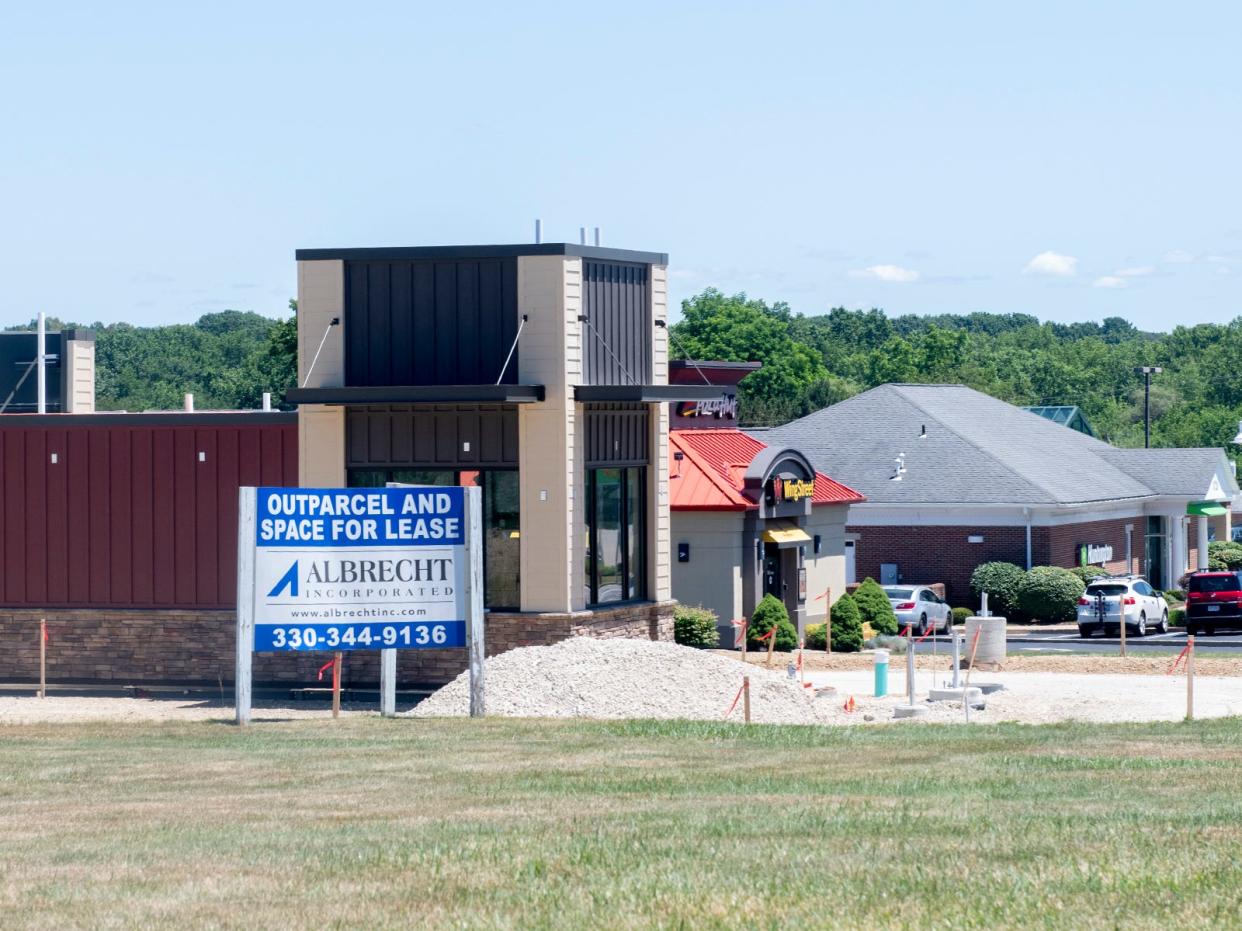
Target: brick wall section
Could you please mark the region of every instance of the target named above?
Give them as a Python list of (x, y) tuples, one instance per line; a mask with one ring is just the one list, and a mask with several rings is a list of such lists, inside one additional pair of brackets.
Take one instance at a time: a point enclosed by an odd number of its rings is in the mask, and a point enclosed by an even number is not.
[[(976, 565), (991, 561), (1007, 561), (1024, 567), (1026, 556), (1025, 527), (911, 526), (851, 526), (847, 530), (860, 536), (856, 544), (856, 574), (859, 582), (869, 576), (879, 581), (881, 563), (897, 563), (902, 581), (908, 584), (944, 583), (947, 601), (956, 606), (971, 606), (970, 577)], [(1142, 572), (1145, 518), (1134, 517), (1031, 529), (1033, 565), (1057, 565), (1068, 568), (1078, 565), (1078, 545), (1085, 543), (1112, 545), (1115, 559), (1104, 568), (1111, 573)], [(1125, 524), (1133, 524), (1133, 569), (1127, 571)], [(1190, 529), (1190, 566), (1195, 566), (1194, 525)], [(984, 543), (970, 544), (968, 536), (983, 536)]]
[[(909, 584), (944, 583), (946, 599), (954, 606), (969, 606), (971, 599), (969, 581), (974, 567), (984, 562), (1004, 561), (1025, 565), (1025, 528), (1019, 527), (912, 526), (850, 526), (846, 531), (859, 534), (855, 549), (857, 581), (870, 577), (880, 581), (880, 564), (893, 562), (898, 565), (902, 581)], [(967, 536), (980, 535), (985, 539), (980, 545), (967, 543)]]
[[(0, 655), (5, 656), (5, 680), (33, 682), (38, 678), (40, 616), (48, 621), (47, 671), (49, 683), (232, 685), (234, 673), (235, 616), (232, 611), (147, 611), (58, 609), (41, 612), (0, 610)], [(486, 632), (488, 656), (521, 646), (548, 645), (573, 636), (616, 637), (672, 641), (673, 637), (673, 602), (636, 604), (573, 614), (488, 614)], [(400, 686), (444, 684), (466, 669), (468, 659), (464, 649), (398, 651), (398, 679)], [(316, 671), (332, 657), (330, 652), (255, 654), (252, 668), (255, 685), (317, 685)], [(345, 686), (376, 686), (379, 678), (379, 651), (351, 651), (343, 653), (342, 680)]]

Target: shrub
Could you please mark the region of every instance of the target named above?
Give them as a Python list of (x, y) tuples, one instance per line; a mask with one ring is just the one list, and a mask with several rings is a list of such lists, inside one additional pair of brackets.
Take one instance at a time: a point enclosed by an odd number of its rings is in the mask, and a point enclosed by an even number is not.
[(717, 615), (712, 611), (703, 607), (678, 604), (674, 610), (674, 628), (675, 640), (678, 644), (698, 648), (709, 649), (719, 646), (719, 633), (717, 629)]
[(825, 624), (807, 624), (804, 629), (804, 645), (807, 650), (825, 650)]
[(956, 607), (952, 609), (952, 623), (956, 626), (960, 626), (964, 625), (967, 618), (973, 616), (975, 612), (968, 608)]
[(1030, 619), (1054, 623), (1076, 620), (1077, 602), (1085, 590), (1085, 584), (1075, 573), (1059, 567), (1043, 566), (1033, 568), (1025, 574), (1019, 583), (1017, 591), (1019, 613)]
[(774, 625), (778, 628), (775, 637), (775, 649), (779, 651), (790, 651), (797, 647), (797, 633), (790, 621), (785, 605), (769, 593), (761, 601), (751, 616), (748, 628), (748, 647), (752, 649), (767, 649), (767, 641), (760, 641), (759, 637), (765, 635)]
[(1167, 604), (1171, 606), (1184, 603), (1186, 599), (1186, 592), (1176, 589), (1172, 589), (1162, 592), (1163, 597)]
[(1109, 573), (1097, 566), (1080, 566), (1068, 570), (1080, 578), (1085, 584), (1089, 584), (1096, 579), (1108, 577)]
[(857, 652), (862, 646), (862, 619), (860, 610), (854, 598), (848, 594), (844, 594), (831, 606), (832, 630), (832, 651), (837, 652)]
[(898, 633), (897, 619), (891, 603), (883, 588), (873, 579), (868, 577), (858, 588), (852, 597), (861, 615), (862, 621), (870, 624), (876, 633), (882, 635), (892, 635)]
[(1172, 626), (1185, 626), (1185, 615), (1186, 613), (1184, 609), (1171, 609), (1169, 613), (1169, 624)]
[(1004, 562), (988, 562), (975, 567), (971, 577), (971, 592), (977, 600), (985, 591), (989, 596), (989, 610), (994, 614), (1001, 614), (1007, 617), (1014, 617), (1018, 606), (1017, 591), (1020, 582), (1024, 576), (1024, 570), (1015, 564)]
[(1208, 546), (1209, 564), (1214, 560), (1222, 564), (1222, 570), (1231, 570), (1242, 568), (1242, 543), (1231, 541), (1213, 541)]

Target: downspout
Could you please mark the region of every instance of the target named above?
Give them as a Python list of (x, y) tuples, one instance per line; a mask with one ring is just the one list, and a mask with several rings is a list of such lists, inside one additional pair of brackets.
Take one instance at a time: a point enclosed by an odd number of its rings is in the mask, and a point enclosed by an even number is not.
[(1031, 509), (1023, 507), (1023, 516), (1025, 520), (1025, 569), (1030, 570), (1033, 564), (1032, 545), (1032, 536)]

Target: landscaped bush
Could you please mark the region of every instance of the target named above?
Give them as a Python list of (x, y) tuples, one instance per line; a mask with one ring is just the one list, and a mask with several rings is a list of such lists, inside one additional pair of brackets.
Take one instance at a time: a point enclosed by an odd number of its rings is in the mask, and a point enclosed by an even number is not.
[(1184, 603), (1186, 599), (1186, 592), (1178, 589), (1169, 589), (1161, 593), (1164, 599), (1170, 606)]
[(854, 598), (848, 594), (845, 594), (831, 606), (832, 628), (832, 651), (837, 652), (857, 652), (862, 646), (862, 620), (861, 613)]
[(1076, 620), (1077, 602), (1085, 590), (1085, 584), (1074, 572), (1059, 567), (1043, 566), (1034, 568), (1025, 573), (1017, 587), (1018, 610), (1021, 616), (1029, 620), (1056, 623)]
[(891, 602), (881, 586), (873, 579), (868, 576), (852, 596), (861, 615), (862, 621), (870, 624), (875, 633), (881, 635), (892, 635), (898, 633), (897, 619)]
[(1169, 624), (1172, 626), (1185, 626), (1185, 615), (1186, 613), (1184, 609), (1171, 609), (1169, 613)]
[(1079, 566), (1069, 570), (1081, 579), (1085, 584), (1089, 584), (1096, 579), (1108, 577), (1109, 573), (1097, 566)]
[(767, 649), (767, 641), (760, 641), (759, 637), (766, 635), (773, 626), (777, 626), (775, 649), (779, 651), (790, 651), (797, 647), (797, 633), (790, 621), (785, 605), (769, 593), (761, 601), (751, 616), (748, 628), (748, 648), (753, 649)]
[(955, 627), (964, 625), (967, 618), (974, 616), (975, 612), (968, 608), (956, 607), (952, 609), (952, 621)]
[(1208, 545), (1209, 569), (1216, 571), (1236, 570), (1242, 567), (1242, 543), (1230, 541), (1213, 541)]
[(712, 611), (703, 607), (678, 604), (674, 610), (674, 628), (675, 640), (678, 644), (698, 648), (710, 649), (719, 646), (719, 633), (717, 629), (717, 615)]
[(1012, 618), (1016, 615), (1018, 605), (1017, 596), (1018, 585), (1025, 574), (1022, 568), (1014, 564), (1006, 562), (989, 562), (977, 566), (971, 575), (971, 590), (977, 601), (985, 591), (989, 596), (989, 609), (992, 613)]
[(804, 645), (807, 650), (825, 650), (825, 624), (809, 624), (804, 627)]

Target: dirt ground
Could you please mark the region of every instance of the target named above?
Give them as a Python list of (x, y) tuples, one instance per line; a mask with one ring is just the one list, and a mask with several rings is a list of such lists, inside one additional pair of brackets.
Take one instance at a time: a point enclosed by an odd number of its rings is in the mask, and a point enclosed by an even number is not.
[[(1169, 656), (1128, 656), (1078, 655), (1010, 655), (1003, 666), (1006, 672), (1104, 673), (1111, 674), (1156, 675), (1167, 673), (1174, 659)], [(804, 668), (807, 672), (869, 670), (874, 665), (871, 652), (827, 655), (818, 651), (804, 651)], [(1195, 670), (1197, 675), (1223, 677), (1242, 676), (1242, 657), (1213, 657), (1200, 654), (1195, 658)], [(919, 652), (916, 656), (916, 669), (923, 671), (952, 668), (949, 657), (943, 652), (934, 658), (930, 653)], [(775, 653), (772, 662), (773, 668), (782, 669), (795, 660), (795, 653)], [(760, 665), (766, 664), (766, 654), (747, 653), (747, 663)], [(904, 655), (892, 654), (890, 663), (893, 670), (906, 668)], [(731, 657), (740, 661), (740, 653), (730, 650), (713, 651)]]

